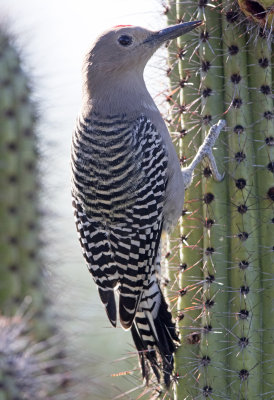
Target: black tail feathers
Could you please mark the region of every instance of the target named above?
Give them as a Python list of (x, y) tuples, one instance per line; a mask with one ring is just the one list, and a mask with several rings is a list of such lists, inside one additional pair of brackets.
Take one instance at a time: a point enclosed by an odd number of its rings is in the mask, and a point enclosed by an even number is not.
[(145, 308), (143, 302), (141, 301), (136, 314), (134, 322), (131, 329), (132, 337), (139, 354), (139, 360), (144, 380), (148, 383), (151, 368), (159, 383), (160, 381), (162, 373), (165, 385), (169, 387), (174, 364), (174, 360), (173, 355), (179, 343), (179, 339), (176, 332), (176, 328), (166, 302), (160, 290), (159, 296), (160, 304), (155, 316), (155, 309), (152, 311)]
[(101, 299), (105, 307), (107, 315), (111, 323), (114, 327), (116, 327), (117, 319), (116, 304), (114, 294), (114, 292), (112, 288), (108, 289), (105, 289), (98, 287), (98, 291)]

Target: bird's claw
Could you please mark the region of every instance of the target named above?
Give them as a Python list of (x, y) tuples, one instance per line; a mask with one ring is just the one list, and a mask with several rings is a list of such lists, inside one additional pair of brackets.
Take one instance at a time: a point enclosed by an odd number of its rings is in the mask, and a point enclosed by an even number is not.
[(219, 120), (217, 124), (213, 125), (210, 129), (208, 134), (204, 140), (192, 162), (188, 167), (182, 169), (182, 173), (184, 181), (185, 188), (187, 188), (191, 183), (193, 177), (193, 173), (196, 166), (200, 163), (203, 158), (207, 157), (209, 162), (213, 178), (217, 181), (222, 181), (226, 173), (221, 174), (219, 173), (215, 159), (212, 152), (212, 148), (214, 145), (221, 131), (226, 124), (225, 120)]
[(225, 173), (221, 174), (218, 170), (218, 169), (215, 158), (212, 152), (211, 150), (206, 156), (208, 159), (209, 165), (212, 173), (213, 179), (219, 182), (223, 180), (225, 175)]

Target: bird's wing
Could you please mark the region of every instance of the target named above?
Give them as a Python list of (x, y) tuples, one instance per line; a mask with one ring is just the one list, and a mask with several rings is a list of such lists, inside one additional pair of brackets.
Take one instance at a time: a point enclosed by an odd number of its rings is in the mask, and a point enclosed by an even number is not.
[[(113, 290), (117, 284), (120, 296), (119, 313), (122, 326), (127, 329), (131, 327), (143, 290), (149, 283), (158, 249), (161, 234), (163, 205), (166, 186), (167, 155), (160, 135), (152, 124), (144, 115), (136, 120), (132, 126), (130, 134), (135, 137), (128, 151), (132, 153), (124, 166), (121, 158), (121, 168), (117, 164), (111, 173), (112, 165), (105, 165), (105, 171), (113, 175), (114, 186), (106, 188), (109, 198), (113, 200), (113, 207), (110, 200), (109, 211), (109, 216), (103, 215), (103, 220), (94, 217), (92, 212), (75, 193), (73, 203), (75, 210), (75, 217), (82, 247), (89, 269), (99, 289), (100, 296), (112, 324), (116, 325), (116, 308)], [(122, 170), (126, 177), (127, 168), (129, 172), (128, 179), (123, 178), (123, 183), (119, 189), (119, 218), (114, 218), (117, 213), (117, 202), (115, 197), (119, 177), (115, 176), (115, 171)], [(106, 154), (108, 158), (114, 159), (114, 156), (110, 157), (111, 147)], [(95, 196), (98, 186), (93, 188), (93, 196)], [(100, 206), (97, 201), (96, 216)], [(116, 153), (118, 144), (114, 144)], [(123, 208), (123, 190), (125, 207)], [(102, 184), (99, 191), (101, 196), (102, 190)], [(134, 162), (134, 171), (131, 167)], [(127, 187), (127, 182), (131, 183)], [(120, 151), (125, 152), (124, 148)]]

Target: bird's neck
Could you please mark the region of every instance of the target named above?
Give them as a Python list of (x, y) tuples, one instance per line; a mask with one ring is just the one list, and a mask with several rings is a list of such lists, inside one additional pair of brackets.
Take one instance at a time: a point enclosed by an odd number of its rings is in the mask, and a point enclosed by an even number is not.
[(143, 77), (143, 73), (130, 72), (105, 74), (102, 76), (98, 75), (93, 79), (88, 79), (84, 80), (83, 101), (83, 106), (82, 111), (87, 117), (91, 112), (95, 112), (103, 116), (127, 114), (131, 117), (138, 116), (146, 109), (150, 110), (150, 111), (157, 108), (147, 89)]

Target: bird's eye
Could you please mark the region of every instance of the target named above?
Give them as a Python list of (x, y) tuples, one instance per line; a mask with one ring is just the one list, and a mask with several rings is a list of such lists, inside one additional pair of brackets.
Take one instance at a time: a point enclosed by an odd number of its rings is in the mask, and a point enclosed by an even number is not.
[(121, 44), (123, 46), (128, 46), (132, 44), (133, 40), (131, 36), (125, 35), (121, 35), (123, 36), (120, 36), (118, 40), (119, 44)]

